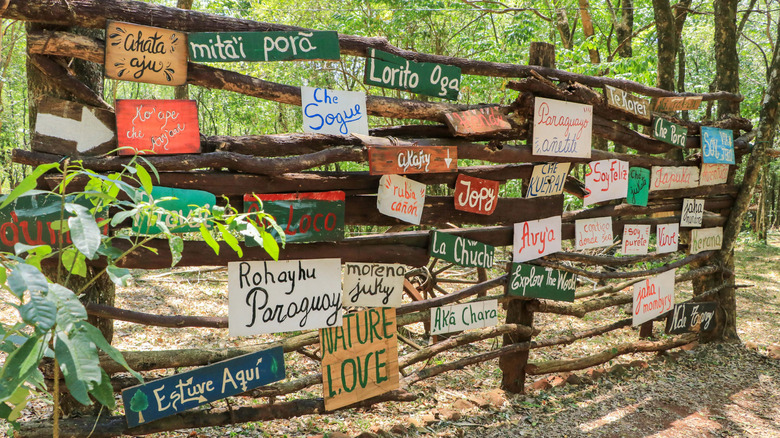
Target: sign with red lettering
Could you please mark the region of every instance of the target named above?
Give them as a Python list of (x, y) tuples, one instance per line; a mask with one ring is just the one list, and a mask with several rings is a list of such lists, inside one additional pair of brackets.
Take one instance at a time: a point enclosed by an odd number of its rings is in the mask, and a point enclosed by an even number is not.
[(592, 106), (544, 98), (536, 97), (535, 102), (533, 133), (533, 154), (538, 155), (585, 158), (590, 158), (591, 154), (592, 126)]
[(585, 178), (585, 189), (586, 193), (583, 200), (585, 206), (604, 201), (626, 197), (628, 192), (629, 170), (629, 162), (611, 159), (590, 162), (586, 171)]
[(688, 97), (666, 97), (656, 98), (654, 108), (655, 111), (664, 112), (674, 111), (693, 110), (698, 109), (702, 101), (702, 96), (690, 96)]
[(559, 195), (563, 193), (569, 169), (571, 163), (562, 163), (552, 162), (534, 166), (532, 175), (528, 185), (527, 198)]
[(691, 199), (687, 198), (683, 200), (683, 206), (681, 214), (681, 220), (680, 225), (684, 227), (701, 227), (702, 225), (704, 209), (704, 199)]
[(455, 209), (485, 215), (491, 215), (497, 206), (499, 187), (499, 182), (459, 174), (455, 186), (454, 199)]
[(659, 166), (652, 166), (650, 191), (698, 187), (699, 183), (699, 171), (698, 167), (688, 166), (673, 167)]
[(713, 163), (702, 163), (699, 184), (701, 186), (723, 184), (727, 182), (729, 173), (729, 164)]
[[(345, 193), (341, 191), (328, 191), (330, 192), (271, 194), (244, 194), (244, 211), (249, 213), (261, 210), (258, 200), (262, 202), (262, 211), (272, 216), (284, 232), (287, 242), (303, 242), (336, 241), (343, 240), (344, 236), (345, 204)], [(250, 237), (246, 237), (246, 246), (257, 246), (263, 244)], [(272, 230), (272, 235), (276, 236), (276, 231)]]
[(669, 224), (659, 224), (657, 227), (656, 237), (657, 245), (657, 253), (668, 253), (678, 251), (679, 235), (679, 223), (671, 223)]
[(612, 220), (612, 216), (602, 217), (589, 219), (575, 220), (575, 246), (577, 250), (609, 246), (613, 244)]
[(561, 216), (554, 216), (548, 218), (523, 222), (514, 224), (513, 255), (513, 262), (518, 263), (536, 259), (546, 255), (561, 251), (561, 227), (562, 225)]
[(648, 253), (648, 250), (651, 225), (625, 225), (624, 228), (622, 242), (622, 255), (644, 255)]
[(421, 218), (425, 200), (426, 185), (402, 176), (396, 175), (384, 175), (381, 176), (377, 199), (377, 207), (379, 212), (388, 216), (396, 218), (409, 223), (419, 225)]
[(632, 325), (637, 326), (654, 319), (673, 309), (675, 301), (674, 293), (675, 277), (675, 268), (663, 273), (635, 284), (633, 291), (633, 306)]
[(116, 101), (116, 112), (119, 155), (150, 154), (176, 154), (197, 153), (201, 152), (197, 107), (195, 100), (133, 100), (121, 99)]
[(175, 86), (185, 84), (187, 79), (187, 38), (186, 33), (164, 29), (121, 22), (109, 22), (106, 31), (107, 37), (105, 55), (105, 75), (110, 78), (131, 81)]
[(457, 171), (457, 146), (410, 146), (406, 147), (396, 146), (368, 146), (369, 174), (374, 175), (399, 174), (430, 173), (444, 173)]
[(463, 136), (492, 133), (511, 130), (512, 128), (505, 116), (501, 113), (497, 107), (486, 107), (461, 112), (447, 113), (445, 115), (447, 125), (452, 133), (457, 136)]

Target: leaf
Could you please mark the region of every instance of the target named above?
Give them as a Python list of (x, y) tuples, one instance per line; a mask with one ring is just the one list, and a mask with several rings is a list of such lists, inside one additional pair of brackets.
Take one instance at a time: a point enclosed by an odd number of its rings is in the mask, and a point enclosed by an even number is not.
[(48, 290), (49, 284), (45, 276), (35, 267), (24, 263), (20, 263), (15, 266), (8, 278), (7, 284), (11, 291), (20, 299), (23, 297), (24, 292), (28, 290), (42, 292)]
[(62, 252), (62, 265), (71, 273), (85, 278), (87, 273), (87, 268), (84, 255), (75, 248), (69, 247)]
[(86, 322), (77, 323), (77, 326), (84, 334), (91, 341), (101, 350), (107, 354), (113, 360), (121, 365), (126, 369), (141, 382), (143, 382), (143, 378), (141, 374), (131, 369), (119, 350), (110, 345), (105, 339), (102, 333), (94, 326)]
[(206, 228), (204, 224), (201, 224), (199, 230), (206, 243), (211, 247), (215, 254), (219, 255), (219, 251), (220, 249), (219, 245), (216, 240), (212, 236), (210, 231)]
[(130, 401), (130, 410), (133, 412), (140, 412), (148, 408), (149, 405), (148, 398), (144, 392), (139, 389), (133, 396)]
[(120, 286), (127, 286), (129, 281), (132, 277), (132, 276), (129, 270), (125, 268), (120, 268), (113, 265), (109, 265), (106, 270), (106, 272), (113, 283)]
[(20, 256), (25, 253), (29, 253), (31, 255), (44, 256), (50, 254), (52, 250), (51, 246), (47, 245), (29, 245), (19, 242), (14, 245), (14, 251), (17, 256)]
[(111, 227), (116, 226), (130, 217), (134, 216), (138, 213), (139, 209), (134, 207), (133, 209), (120, 211), (113, 216), (111, 220)]
[(42, 334), (46, 332), (52, 328), (56, 322), (57, 312), (57, 304), (49, 300), (39, 291), (30, 291), (30, 300), (19, 308), (20, 314), (24, 322), (34, 327), (37, 333)]
[(87, 319), (87, 314), (83, 304), (78, 299), (74, 292), (62, 285), (52, 282), (49, 286), (49, 293), (47, 297), (50, 301), (55, 302), (58, 310), (57, 315), (57, 321), (58, 329), (68, 331), (72, 329), (74, 325)]
[(54, 349), (56, 358), (59, 362), (62, 373), (70, 393), (76, 400), (85, 405), (93, 404), (88, 395), (89, 391), (102, 380), (102, 375), (96, 347), (83, 332), (68, 333), (57, 329), (55, 336)]
[(280, 249), (279, 251), (279, 246), (277, 242), (270, 233), (264, 231), (262, 235), (263, 239), (263, 247), (268, 254), (275, 260), (278, 260)]
[(230, 231), (226, 229), (224, 225), (220, 223), (216, 223), (219, 230), (223, 239), (239, 256), (239, 257), (243, 257), (243, 252), (241, 248), (238, 243), (238, 241), (236, 237), (232, 235)]
[(99, 403), (111, 409), (115, 408), (116, 404), (110, 379), (107, 373), (101, 369), (102, 378), (98, 384), (91, 390), (89, 392)]
[(46, 337), (37, 336), (33, 336), (18, 348), (7, 356), (5, 364), (0, 370), (0, 401), (4, 401), (11, 397), (18, 387), (25, 382), (32, 372), (36, 370), (42, 356), (42, 351), (45, 346)]
[(181, 260), (184, 247), (183, 240), (180, 236), (171, 236), (168, 241), (172, 259), (172, 267), (176, 265)]
[(8, 421), (12, 422), (18, 419), (21, 414), (21, 412), (27, 405), (27, 397), (30, 392), (28, 388), (22, 386), (17, 388), (13, 395), (6, 401), (14, 406), (13, 410), (6, 417)]
[(95, 219), (86, 207), (76, 204), (69, 203), (65, 205), (65, 209), (70, 212), (76, 215), (69, 218), (68, 223), (71, 234), (71, 238), (76, 248), (88, 258), (93, 261), (95, 254), (101, 242), (102, 235)]
[(59, 166), (59, 163), (48, 163), (36, 167), (34, 171), (24, 179), (22, 181), (10, 194), (5, 197), (4, 201), (0, 205), (0, 209), (4, 208), (23, 194), (34, 189), (37, 185), (37, 181), (40, 176), (52, 169)]
[(136, 164), (135, 168), (137, 173), (136, 174), (141, 185), (144, 190), (148, 193), (152, 193), (152, 186), (153, 186), (151, 177), (147, 170), (142, 166), (140, 164)]

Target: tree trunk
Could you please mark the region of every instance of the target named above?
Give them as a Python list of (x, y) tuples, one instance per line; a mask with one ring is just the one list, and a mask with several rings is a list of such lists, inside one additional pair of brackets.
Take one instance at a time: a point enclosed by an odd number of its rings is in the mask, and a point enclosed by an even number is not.
[[(179, 86), (174, 87), (174, 98), (176, 99), (185, 100), (189, 99), (188, 85), (186, 83)], [(177, 0), (176, 8), (188, 10), (192, 8), (193, 0)]]
[(677, 48), (675, 20), (672, 11), (669, 0), (653, 0), (653, 5), (656, 23), (656, 29), (658, 37), (657, 50), (657, 79), (656, 83), (657, 87), (667, 90), (674, 90), (675, 86), (674, 82), (675, 74), (674, 72)]
[(623, 0), (621, 7), (621, 20), (616, 26), (617, 43), (619, 44), (618, 51), (618, 56), (622, 58), (628, 58), (632, 57), (632, 38), (634, 21), (633, 10), (634, 8), (632, 0)]
[[(595, 34), (589, 9), (589, 5), (588, 0), (578, 0), (579, 4), (581, 20), (582, 20), (583, 33), (586, 39), (593, 39)], [(592, 64), (600, 64), (600, 56), (597, 49), (589, 49), (589, 56)]]
[(555, 20), (556, 26), (561, 37), (563, 47), (568, 50), (573, 50), (573, 38), (570, 26), (565, 8), (557, 8), (555, 12)]
[[(714, 49), (716, 65), (716, 90), (739, 93), (739, 59), (737, 49), (737, 40), (738, 40), (736, 19), (738, 0), (715, 0), (713, 4), (715, 21)], [(740, 115), (739, 102), (719, 101), (717, 114), (719, 119), (729, 115)]]

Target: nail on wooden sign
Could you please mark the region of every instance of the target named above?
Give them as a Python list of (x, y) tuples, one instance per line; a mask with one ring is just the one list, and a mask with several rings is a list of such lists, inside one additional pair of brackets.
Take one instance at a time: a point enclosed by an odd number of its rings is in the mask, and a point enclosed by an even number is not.
[(383, 175), (380, 179), (380, 183), (377, 198), (377, 208), (380, 213), (387, 215), (412, 224), (419, 225), (425, 203), (425, 199), (426, 185), (399, 175)]
[(606, 98), (608, 106), (614, 107), (649, 121), (650, 119), (650, 100), (639, 97), (620, 89), (607, 85), (605, 85)]
[(586, 171), (585, 178), (585, 195), (582, 202), (585, 206), (604, 201), (623, 198), (627, 196), (629, 177), (629, 162), (614, 159), (610, 160), (609, 159), (590, 162)]
[(586, 158), (590, 158), (591, 154), (592, 128), (592, 106), (544, 98), (536, 97), (534, 101), (533, 150), (533, 155)]
[(106, 31), (107, 38), (105, 58), (105, 72), (106, 76), (113, 79), (173, 86), (185, 84), (187, 79), (187, 38), (185, 33), (164, 29), (121, 22), (109, 22)]
[(511, 130), (512, 127), (504, 115), (497, 107), (486, 107), (466, 111), (450, 113), (445, 114), (445, 121), (452, 133), (457, 136), (465, 136), (494, 133)]
[(612, 220), (612, 216), (603, 217), (588, 219), (575, 220), (575, 246), (577, 250), (581, 250), (600, 247), (609, 246), (613, 244)]
[(711, 228), (692, 229), (691, 232), (689, 244), (689, 254), (695, 254), (703, 251), (714, 250), (718, 250), (722, 248), (723, 227), (713, 227)]
[(121, 99), (116, 101), (116, 114), (119, 155), (150, 154), (176, 154), (199, 153), (201, 149), (196, 100), (135, 100)]
[(451, 262), (466, 267), (474, 267), (491, 268), (493, 265), (495, 248), (493, 246), (459, 236), (432, 230), (430, 236), (429, 253), (431, 257)]
[(497, 325), (497, 300), (491, 300), (447, 306), (443, 306), (437, 307), (431, 310), (431, 334), (441, 334), (472, 329), (482, 328)]
[(514, 224), (513, 247), (513, 262), (523, 262), (536, 259), (545, 255), (561, 251), (561, 234), (562, 220), (561, 216), (555, 216), (542, 219), (522, 222)]
[(454, 203), (455, 209), (483, 215), (490, 215), (494, 212), (498, 202), (499, 182), (497, 181), (487, 180), (460, 174), (456, 181), (454, 195)]
[(194, 62), (219, 62), (264, 61), (313, 60), (340, 60), (340, 53), (338, 35), (337, 31), (276, 31), (274, 32), (200, 32), (188, 34), (188, 45), (190, 60)]
[(114, 113), (103, 109), (84, 105), (74, 102), (57, 99), (49, 96), (44, 96), (39, 103), (34, 132), (31, 143), (32, 150), (55, 154), (74, 156), (82, 155), (89, 156), (103, 155), (117, 148), (117, 139), (115, 131), (116, 121)]
[(407, 147), (395, 146), (368, 146), (369, 174), (374, 175), (428, 173), (444, 173), (457, 171), (457, 146), (411, 146)]
[(512, 268), (512, 273), (509, 284), (508, 294), (512, 296), (518, 296), (532, 298), (541, 298), (559, 301), (573, 302), (575, 298), (577, 275), (572, 273), (551, 268), (519, 263), (513, 263)]
[(624, 227), (622, 239), (622, 248), (621, 253), (624, 255), (644, 255), (648, 253), (651, 225), (625, 225)]
[(563, 163), (552, 162), (534, 166), (531, 178), (529, 182), (526, 197), (529, 198), (559, 195), (563, 193), (568, 173), (571, 163)]
[(698, 167), (688, 166), (666, 167), (668, 166), (652, 166), (651, 177), (650, 192), (658, 190), (666, 190), (697, 187), (699, 184), (699, 171)]
[(668, 334), (696, 333), (713, 331), (716, 325), (715, 318), (715, 313), (717, 309), (717, 303), (713, 302), (706, 302), (704, 303), (686, 303), (676, 304), (672, 313), (667, 317), (665, 331)]
[[(261, 210), (258, 198), (262, 203), (262, 211), (272, 216), (283, 231), (287, 242), (308, 242), (339, 241), (344, 239), (345, 219), (345, 193), (341, 191), (273, 194), (244, 194), (244, 211), (249, 213)], [(254, 238), (245, 237), (247, 246), (261, 246), (263, 242), (256, 242)], [(276, 230), (271, 229), (272, 236), (276, 236)]]
[(461, 69), (451, 65), (412, 61), (392, 54), (371, 48), (368, 53), (364, 78), (364, 83), (381, 87), (408, 91), (421, 94), (453, 100), (457, 100), (460, 88), (461, 78)]
[(636, 326), (660, 316), (673, 309), (675, 301), (674, 291), (675, 279), (675, 268), (635, 284), (633, 289), (632, 320), (632, 325)]
[(344, 268), (344, 282), (343, 289), (345, 305), (350, 306), (375, 307), (399, 307), (402, 303), (405, 268), (399, 264), (361, 263), (345, 263)]
[(680, 147), (686, 147), (687, 133), (687, 128), (681, 126), (668, 121), (662, 117), (656, 117), (653, 123), (653, 137), (664, 142)]
[(698, 109), (702, 101), (702, 96), (692, 96), (690, 97), (663, 97), (654, 99), (654, 110), (661, 112), (692, 110)]

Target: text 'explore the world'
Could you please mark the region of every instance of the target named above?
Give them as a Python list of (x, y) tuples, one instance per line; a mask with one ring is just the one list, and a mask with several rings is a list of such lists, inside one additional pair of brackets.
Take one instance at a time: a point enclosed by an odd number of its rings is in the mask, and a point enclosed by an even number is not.
[(575, 294), (577, 279), (577, 275), (566, 271), (551, 268), (519, 263), (513, 263), (508, 291), (509, 295), (526, 297), (531, 298), (541, 298), (559, 301), (574, 302)]
[(514, 224), (513, 247), (513, 262), (522, 262), (536, 259), (546, 255), (561, 251), (561, 233), (562, 223), (561, 216), (555, 216), (547, 218), (522, 222)]
[(592, 130), (592, 106), (544, 98), (536, 97), (534, 102), (533, 155), (585, 158), (590, 158), (591, 154)]
[(194, 62), (225, 62), (258, 61), (317, 60), (331, 60), (338, 61), (340, 57), (338, 35), (337, 31), (277, 31), (273, 32), (197, 32), (188, 34), (188, 46), (190, 60)]
[[(262, 212), (271, 215), (284, 232), (287, 243), (301, 242), (342, 241), (344, 237), (345, 211), (345, 193), (341, 191), (274, 194), (244, 194), (244, 211), (248, 213), (259, 212), (262, 201)], [(254, 237), (245, 236), (246, 246), (258, 246), (263, 244)], [(274, 237), (278, 237), (276, 230), (268, 229)]]
[(402, 303), (405, 268), (399, 264), (361, 263), (345, 263), (344, 268), (344, 283), (343, 287), (344, 299), (344, 304), (348, 306), (377, 307), (399, 307)]
[(670, 270), (635, 284), (633, 291), (632, 318), (632, 325), (636, 326), (660, 316), (669, 311), (673, 308), (675, 301), (674, 287), (675, 283), (675, 269)]
[(201, 152), (200, 134), (198, 120), (197, 105), (195, 100), (140, 100), (118, 99), (116, 103), (116, 114), (119, 155), (149, 154), (174, 154), (197, 153)]
[(186, 84), (187, 79), (187, 51), (186, 47), (187, 35), (181, 32), (129, 23), (109, 21), (106, 29), (105, 74), (107, 78), (174, 86)]
[(301, 86), (303, 121), (303, 130), (307, 133), (316, 133), (338, 135), (347, 135), (353, 133), (364, 135), (368, 135), (368, 119), (366, 109), (366, 95), (361, 92), (334, 90)]
[(373, 85), (453, 100), (457, 100), (459, 94), (461, 81), (461, 68), (449, 65), (423, 62), (416, 62), (385, 52), (371, 48), (368, 53), (364, 78), (364, 82), (369, 85)]
[(387, 215), (412, 224), (419, 225), (421, 220), (425, 199), (426, 185), (399, 175), (383, 175), (380, 179), (380, 183), (377, 198), (377, 208), (380, 213)]
[(493, 246), (452, 234), (432, 230), (430, 234), (429, 254), (432, 257), (451, 262), (466, 267), (476, 267), (491, 268), (493, 265), (495, 248)]
[(498, 307), (497, 300), (490, 300), (447, 306), (437, 307), (431, 310), (431, 334), (435, 335), (470, 329), (482, 328), (497, 325), (497, 311)]

